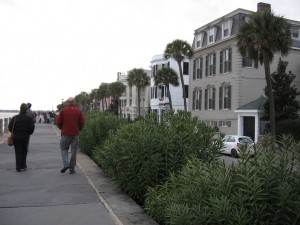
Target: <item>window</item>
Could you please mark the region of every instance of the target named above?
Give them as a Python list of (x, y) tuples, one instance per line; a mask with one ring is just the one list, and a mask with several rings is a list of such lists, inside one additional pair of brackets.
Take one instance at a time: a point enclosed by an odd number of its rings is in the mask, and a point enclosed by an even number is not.
[(186, 98), (188, 98), (189, 94), (188, 95), (189, 86), (188, 85), (184, 85), (185, 93)]
[(299, 28), (295, 27), (294, 26), (291, 30), (291, 34), (292, 38), (297, 39), (299, 39), (300, 38), (299, 35)]
[(206, 58), (205, 67), (206, 65), (205, 71), (205, 75), (208, 76), (215, 75), (216, 73), (216, 53), (213, 53), (206, 56)]
[(197, 34), (196, 37), (196, 48), (201, 48), (202, 47), (203, 33), (199, 33), (201, 34)]
[[(219, 123), (219, 127), (231, 127), (231, 121), (229, 120), (220, 120)], [(230, 141), (230, 140), (231, 139), (227, 140)]]
[(232, 52), (231, 48), (229, 48), (222, 50), (220, 53), (220, 73), (226, 73), (231, 72), (232, 56)]
[(194, 90), (193, 92), (193, 96), (192, 109), (195, 110), (201, 110), (202, 100), (201, 102), (202, 98), (202, 90)]
[(157, 97), (157, 86), (153, 86), (155, 87), (151, 87), (151, 99), (156, 99)]
[(210, 110), (214, 110), (215, 108), (215, 88), (213, 87), (207, 87), (209, 88), (205, 89), (205, 110), (209, 109)]
[(231, 109), (231, 86), (229, 85), (224, 85), (220, 87), (219, 88), (219, 109)]
[(195, 59), (193, 62), (193, 80), (198, 79), (202, 79), (202, 75), (203, 63), (203, 58), (202, 57)]
[(187, 62), (183, 62), (183, 75), (188, 75), (189, 73), (189, 63)]
[(230, 36), (231, 35), (232, 19), (230, 20), (226, 20), (228, 21), (223, 22), (222, 27), (222, 39)]
[(258, 62), (254, 62), (249, 56), (246, 56), (242, 58), (242, 67), (245, 68), (251, 68), (255, 67), (253, 68), (258, 68)]
[(217, 27), (213, 27), (212, 29), (211, 27), (208, 31), (208, 44), (214, 43), (215, 42), (216, 28)]

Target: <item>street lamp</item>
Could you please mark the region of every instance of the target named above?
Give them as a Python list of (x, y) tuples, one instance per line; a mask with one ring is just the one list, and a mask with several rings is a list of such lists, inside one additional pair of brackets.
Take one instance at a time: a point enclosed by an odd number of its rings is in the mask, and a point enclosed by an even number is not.
[(63, 98), (61, 99), (62, 103), (62, 107), (61, 108), (65, 107), (64, 106), (64, 99)]

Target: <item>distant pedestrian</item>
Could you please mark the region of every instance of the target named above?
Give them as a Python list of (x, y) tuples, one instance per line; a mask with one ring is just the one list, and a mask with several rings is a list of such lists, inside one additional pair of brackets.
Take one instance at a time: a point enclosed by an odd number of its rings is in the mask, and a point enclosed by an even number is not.
[(13, 133), (14, 144), (16, 163), (16, 168), (17, 172), (21, 172), (22, 168), (23, 170), (27, 169), (27, 162), (28, 144), (30, 135), (34, 132), (35, 125), (34, 124), (33, 120), (26, 115), (27, 109), (27, 104), (23, 103), (22, 103), (20, 107), (20, 113), (12, 118), (9, 123), (8, 128), (11, 133), (13, 128)]
[[(84, 126), (85, 121), (83, 112), (79, 108), (75, 107), (75, 101), (73, 97), (68, 98), (68, 106), (62, 109), (58, 115), (56, 122), (57, 125), (61, 131), (61, 138), (60, 143), (61, 153), (63, 164), (63, 168), (61, 169), (61, 173), (65, 173), (70, 168), (70, 174), (75, 174), (76, 159), (77, 155), (78, 139), (79, 132), (81, 131)], [(70, 163), (68, 157), (68, 150), (71, 145), (71, 150)]]

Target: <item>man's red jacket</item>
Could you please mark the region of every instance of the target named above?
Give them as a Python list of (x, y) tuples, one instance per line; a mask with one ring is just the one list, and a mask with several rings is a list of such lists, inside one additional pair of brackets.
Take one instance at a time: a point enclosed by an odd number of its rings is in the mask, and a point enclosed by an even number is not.
[(85, 121), (84, 116), (80, 109), (74, 106), (69, 106), (61, 110), (56, 120), (57, 125), (61, 131), (61, 135), (70, 136), (77, 136), (84, 126)]

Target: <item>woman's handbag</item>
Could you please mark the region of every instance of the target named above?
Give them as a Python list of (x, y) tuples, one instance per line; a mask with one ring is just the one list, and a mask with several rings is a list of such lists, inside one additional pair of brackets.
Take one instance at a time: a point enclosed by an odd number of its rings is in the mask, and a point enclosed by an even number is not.
[(16, 117), (15, 117), (13, 125), (11, 134), (8, 136), (7, 142), (9, 146), (13, 146), (14, 145), (13, 136), (14, 126), (15, 128)]

